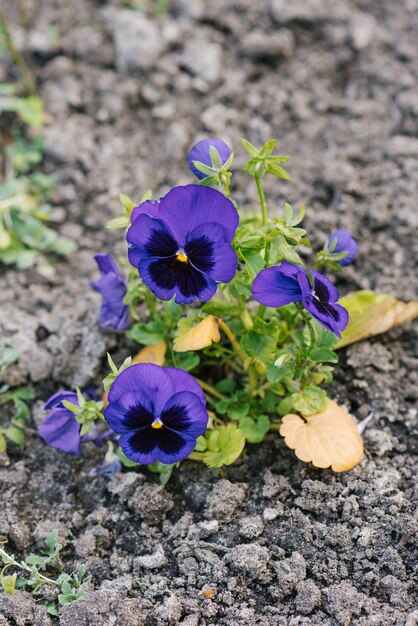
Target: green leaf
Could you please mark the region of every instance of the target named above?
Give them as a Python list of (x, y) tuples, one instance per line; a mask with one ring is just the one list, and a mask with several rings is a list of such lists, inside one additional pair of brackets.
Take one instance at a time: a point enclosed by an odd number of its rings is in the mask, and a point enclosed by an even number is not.
[[(129, 216), (136, 205), (136, 203), (128, 196), (126, 194), (120, 193), (119, 196), (119, 200), (123, 208), (128, 216)], [(141, 199), (141, 203), (145, 200)]]
[(249, 356), (261, 361), (266, 365), (273, 360), (277, 343), (275, 335), (274, 337), (262, 331), (258, 333), (255, 329), (247, 332), (242, 338), (240, 344), (244, 352)]
[(324, 410), (327, 402), (327, 396), (324, 390), (314, 385), (309, 385), (299, 392), (293, 393), (282, 401), (279, 405), (278, 410), (280, 415), (285, 415), (292, 411), (299, 413), (303, 416), (307, 417)]
[[(25, 440), (25, 434), (24, 430), (16, 425), (12, 425), (4, 430), (4, 434), (10, 441), (14, 443), (22, 449), (24, 448)], [(0, 449), (1, 451), (1, 444)]]
[(270, 164), (268, 167), (267, 172), (271, 174), (277, 178), (284, 180), (291, 180), (291, 177), (287, 171), (283, 168), (282, 167)]
[(338, 363), (338, 355), (332, 350), (328, 348), (315, 348), (310, 355), (311, 360), (317, 363), (325, 362)]
[(116, 229), (125, 228), (129, 227), (130, 223), (130, 217), (124, 214), (122, 214), (106, 222), (105, 227), (109, 229)]
[(249, 250), (240, 249), (240, 253), (245, 263), (248, 275), (253, 280), (264, 267), (265, 263), (259, 251), (249, 249)]
[(17, 575), (16, 573), (12, 575), (4, 575), (0, 577), (1, 586), (2, 586), (4, 592), (9, 595), (13, 595), (15, 591), (16, 581)]
[(0, 454), (4, 453), (6, 450), (6, 441), (4, 436), (2, 432), (0, 430)]
[(264, 440), (264, 438), (270, 427), (270, 421), (267, 415), (261, 415), (256, 418), (250, 417), (246, 417), (240, 420), (239, 421), (239, 427), (244, 434), (246, 440), (250, 443), (259, 443)]
[(243, 138), (241, 138), (241, 141), (245, 149), (248, 151), (250, 155), (254, 157), (258, 155), (259, 152), (257, 148), (247, 140)]
[(199, 355), (193, 352), (184, 352), (182, 353), (176, 353), (174, 363), (175, 367), (182, 369), (189, 372), (195, 369), (200, 363), (200, 359)]
[(225, 465), (230, 465), (240, 456), (245, 444), (245, 437), (243, 432), (234, 424), (229, 424), (219, 429), (209, 431), (207, 435), (207, 450), (203, 456), (203, 460), (210, 468), (219, 468)]
[(59, 545), (61, 547), (58, 541), (58, 530), (54, 529), (49, 533), (48, 534), (45, 541), (47, 546), (50, 553), (53, 553)]
[(150, 320), (146, 323), (141, 322), (135, 323), (127, 333), (128, 338), (132, 339), (138, 343), (148, 346), (151, 345), (155, 345), (162, 341), (165, 337), (165, 328), (163, 320), (160, 318), (155, 318), (154, 320)]
[(150, 472), (159, 474), (160, 484), (164, 486), (167, 484), (172, 474), (174, 469), (179, 465), (178, 463), (170, 464), (165, 464), (158, 461), (147, 465), (147, 467)]
[(54, 602), (51, 602), (46, 605), (46, 609), (47, 611), (50, 615), (58, 617), (59, 616), (59, 612)]

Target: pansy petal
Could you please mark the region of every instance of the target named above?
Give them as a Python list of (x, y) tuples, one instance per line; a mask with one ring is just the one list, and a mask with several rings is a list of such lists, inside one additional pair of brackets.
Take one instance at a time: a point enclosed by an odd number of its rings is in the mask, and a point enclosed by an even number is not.
[(138, 268), (139, 264), (142, 259), (151, 257), (164, 258), (175, 255), (179, 249), (179, 245), (165, 222), (155, 217), (151, 217), (145, 214), (141, 214), (130, 227), (127, 232), (126, 236), (129, 246), (128, 251), (129, 261), (133, 266)]
[(126, 283), (110, 272), (97, 281), (90, 283), (92, 287), (102, 295), (102, 301), (100, 311), (100, 325), (101, 329), (112, 328), (119, 330), (124, 330), (130, 326), (130, 319), (128, 306), (124, 304), (124, 298), (126, 294)]
[(145, 214), (154, 217), (158, 216), (159, 205), (159, 201), (147, 200), (136, 207), (132, 210), (131, 217), (131, 223), (132, 225), (139, 215)]
[(175, 392), (175, 388), (171, 376), (166, 372), (165, 368), (149, 363), (141, 363), (131, 366), (121, 372), (112, 384), (108, 396), (109, 405), (118, 400), (123, 396), (131, 392), (139, 390), (154, 400), (155, 417), (157, 417), (168, 400)]
[(163, 368), (170, 376), (175, 387), (176, 393), (185, 391), (190, 392), (198, 396), (205, 407), (206, 405), (206, 398), (204, 393), (200, 385), (192, 375), (185, 371), (177, 368), (171, 367)]
[(312, 269), (312, 293), (318, 297), (322, 302), (337, 302), (339, 297), (338, 291), (330, 279), (324, 275)]
[(44, 409), (49, 409), (61, 405), (63, 400), (68, 401), (74, 404), (78, 404), (77, 394), (74, 392), (64, 390), (60, 390), (54, 394), (48, 399), (44, 405)]
[(162, 411), (160, 419), (164, 426), (162, 429), (168, 428), (181, 434), (185, 434), (195, 439), (206, 431), (208, 420), (208, 414), (205, 407), (199, 397), (193, 393), (186, 391), (177, 393), (167, 402)]
[(109, 273), (113, 273), (123, 279), (123, 277), (118, 266), (110, 254), (104, 253), (100, 253), (93, 256), (96, 262), (100, 272), (102, 276)]
[(62, 451), (78, 455), (80, 452), (80, 432), (81, 426), (76, 420), (74, 414), (64, 408), (55, 407), (43, 421), (39, 428), (39, 434), (49, 446), (53, 447)]
[(218, 224), (212, 223), (207, 223), (196, 227), (189, 235), (188, 240), (185, 247), (185, 251), (192, 265), (201, 272), (205, 273), (217, 282), (221, 282), (225, 283), (230, 282), (236, 273), (238, 260), (235, 252), (227, 239), (227, 234), (224, 228)]
[(193, 267), (190, 263), (186, 263), (179, 261), (174, 258), (166, 259), (159, 259), (151, 258), (141, 260), (139, 267), (139, 272), (142, 280), (151, 290), (156, 296), (163, 300), (169, 300), (175, 296), (175, 300), (177, 304), (189, 304), (199, 299), (203, 301), (209, 300), (214, 294), (217, 288), (216, 282), (209, 277), (204, 275)]
[(104, 416), (108, 424), (115, 432), (122, 433), (134, 430), (139, 430), (150, 426), (155, 418), (154, 402), (146, 392), (142, 389), (138, 389), (124, 394), (116, 401), (111, 402), (104, 410)]
[(214, 189), (197, 185), (187, 185), (173, 188), (166, 196), (161, 199), (158, 217), (164, 220), (168, 225), (179, 243), (183, 247), (190, 232), (199, 225), (209, 222), (214, 222), (225, 228), (229, 242), (233, 240), (239, 221), (239, 216), (232, 202), (221, 193)]
[(126, 433), (121, 436), (119, 440), (119, 444), (127, 457), (135, 462), (142, 464), (148, 464), (157, 461), (169, 464), (182, 460), (192, 452), (195, 446), (195, 440), (166, 429), (165, 431), (150, 428), (139, 432), (130, 434)]
[(330, 236), (328, 242), (328, 247), (332, 247), (332, 245), (335, 241), (335, 248), (331, 251), (335, 253), (347, 252), (347, 256), (342, 259), (335, 261), (341, 266), (346, 266), (352, 263), (352, 262), (358, 255), (358, 246), (350, 231), (344, 230), (335, 230)]
[[(293, 276), (289, 274), (286, 267), (283, 268), (284, 262), (281, 265), (268, 268), (261, 271), (256, 277), (253, 284), (252, 293), (255, 300), (264, 305), (270, 307), (279, 307), (294, 302), (299, 302), (302, 298), (302, 291), (298, 279), (298, 272), (296, 271)], [(304, 272), (295, 266), (292, 266), (300, 272)]]
[(229, 146), (222, 140), (218, 138), (213, 138), (211, 139), (205, 139), (198, 142), (191, 148), (188, 157), (188, 162), (190, 170), (200, 179), (204, 179), (207, 175), (199, 171), (194, 165), (194, 161), (198, 161), (203, 163), (208, 166), (212, 165), (210, 154), (210, 148), (211, 146), (215, 147), (223, 164), (227, 161), (231, 153)]

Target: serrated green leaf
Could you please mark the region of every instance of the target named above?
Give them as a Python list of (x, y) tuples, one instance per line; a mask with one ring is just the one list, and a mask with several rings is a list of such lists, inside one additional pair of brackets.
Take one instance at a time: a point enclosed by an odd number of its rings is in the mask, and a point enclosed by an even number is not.
[(315, 348), (310, 355), (311, 360), (318, 363), (324, 362), (337, 363), (338, 361), (338, 355), (332, 350), (328, 348)]
[(17, 575), (16, 573), (12, 575), (4, 575), (0, 577), (1, 586), (2, 586), (4, 592), (9, 595), (13, 595), (15, 591)]
[(267, 432), (269, 431), (270, 425), (270, 421), (267, 415), (262, 415), (255, 418), (249, 416), (245, 417), (239, 421), (239, 427), (242, 431), (244, 435), (246, 440), (250, 443), (259, 443), (263, 441)]
[(155, 345), (164, 340), (166, 331), (164, 323), (161, 318), (157, 318), (146, 323), (141, 322), (135, 323), (127, 333), (128, 338), (135, 340), (137, 343), (145, 345)]
[(221, 428), (207, 432), (207, 444), (208, 448), (203, 457), (203, 461), (210, 467), (215, 468), (219, 468), (225, 465), (230, 465), (240, 456), (245, 444), (245, 437), (242, 431), (234, 424), (229, 424)]

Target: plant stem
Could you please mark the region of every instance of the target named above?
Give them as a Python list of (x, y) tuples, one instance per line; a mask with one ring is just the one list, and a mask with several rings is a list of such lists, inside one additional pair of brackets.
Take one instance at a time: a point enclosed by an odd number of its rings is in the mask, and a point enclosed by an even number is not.
[[(259, 196), (260, 203), (262, 214), (262, 225), (267, 227), (268, 215), (268, 211), (267, 204), (260, 174), (258, 169), (255, 174), (255, 180)], [(266, 241), (264, 259), (265, 263), (265, 267), (269, 267), (270, 251), (271, 243)], [(266, 306), (261, 304), (258, 308), (257, 315), (260, 319), (263, 319), (266, 311)]]
[(253, 321), (247, 309), (243, 309), (241, 313), (240, 314), (240, 318), (244, 327), (246, 331), (252, 330), (253, 326), (254, 326)]
[[(0, 547), (0, 556), (3, 560), (6, 565), (13, 565), (28, 572), (32, 572), (31, 568), (23, 562), (19, 562), (9, 555)], [(59, 585), (58, 581), (49, 578), (38, 572), (37, 575), (44, 583), (50, 584)]]
[(315, 346), (316, 340), (314, 329), (310, 318), (306, 313), (301, 303), (297, 303), (297, 306), (302, 317), (309, 331), (310, 337), (310, 350), (311, 352), (314, 346)]
[(219, 399), (224, 399), (225, 396), (216, 390), (215, 388), (204, 381), (198, 378), (194, 378), (202, 388), (210, 394)]
[(242, 351), (238, 341), (235, 336), (227, 325), (223, 320), (219, 319), (219, 327), (225, 334), (229, 340), (239, 358), (242, 360), (245, 369), (249, 368), (248, 367), (250, 362), (250, 358)]
[(280, 430), (281, 424), (272, 422), (270, 425), (269, 430), (280, 432)]
[(0, 6), (0, 26), (2, 29), (6, 47), (16, 66), (20, 75), (26, 90), (29, 95), (35, 96), (37, 92), (35, 81), (29, 68), (22, 54), (16, 47), (14, 43), (3, 11)]

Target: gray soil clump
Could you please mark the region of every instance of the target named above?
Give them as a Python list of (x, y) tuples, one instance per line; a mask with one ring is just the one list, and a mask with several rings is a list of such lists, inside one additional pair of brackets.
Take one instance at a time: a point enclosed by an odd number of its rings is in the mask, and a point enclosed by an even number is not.
[[(130, 352), (116, 335), (97, 330), (98, 297), (87, 283), (97, 277), (93, 253), (107, 251), (124, 255), (125, 248), (103, 224), (117, 213), (120, 191), (138, 199), (150, 186), (158, 197), (175, 184), (193, 182), (187, 170), (187, 150), (197, 139), (219, 135), (236, 150), (238, 165), (245, 163), (239, 140), (243, 135), (256, 144), (277, 136), (281, 152), (291, 155), (289, 184), (266, 179), (270, 208), (280, 213), (284, 200), (308, 206), (306, 223), (318, 247), (335, 227), (350, 229), (360, 244), (360, 258), (336, 281), (341, 293), (356, 289), (376, 289), (407, 300), (416, 298), (418, 209), (418, 58), (416, 53), (418, 9), (417, 1), (283, 0), (173, 0), (168, 15), (158, 19), (128, 12), (116, 2), (92, 0), (29, 2), (30, 32), (23, 31), (14, 2), (6, 7), (18, 44), (30, 56), (51, 121), (46, 130), (44, 172), (56, 174), (53, 220), (62, 234), (76, 238), (81, 249), (66, 261), (55, 261), (48, 275), (0, 269), (0, 334), (25, 349), (21, 360), (4, 374), (4, 382), (33, 385), (37, 393), (32, 428), (44, 417), (39, 404), (59, 388), (93, 383), (104, 366), (106, 351), (112, 349), (120, 362)], [(416, 626), (418, 622), (417, 419), (418, 357), (416, 323), (343, 350), (329, 395), (362, 420), (372, 408), (376, 417), (365, 432), (366, 458), (351, 473), (335, 474), (300, 463), (275, 432), (260, 445), (249, 445), (246, 455), (220, 477), (194, 462), (184, 462), (164, 489), (152, 474), (131, 471), (110, 479), (90, 475), (105, 453), (89, 444), (79, 460), (49, 448), (35, 435), (30, 435), (26, 451), (10, 450), (10, 465), (0, 468), (0, 534), (7, 537), (12, 552), (22, 556), (35, 549), (53, 527), (69, 542), (63, 553), (63, 570), (72, 572), (83, 562), (92, 576), (85, 597), (61, 609), (57, 619), (23, 590), (10, 597), (0, 593), (0, 626)], [(252, 208), (258, 196), (244, 173), (233, 178), (233, 192), (244, 207)]]

